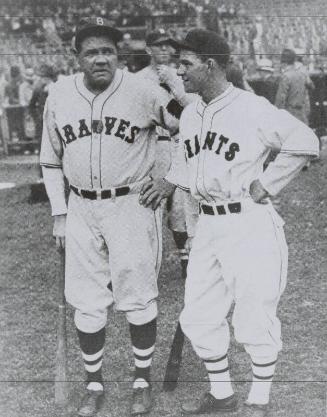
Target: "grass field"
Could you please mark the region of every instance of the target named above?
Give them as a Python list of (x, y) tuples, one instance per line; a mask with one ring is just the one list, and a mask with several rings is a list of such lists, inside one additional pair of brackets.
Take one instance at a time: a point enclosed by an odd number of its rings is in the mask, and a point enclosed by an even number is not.
[[(59, 261), (51, 234), (52, 227), (48, 203), (32, 204), (28, 202), (29, 190), (26, 186), (0, 192), (0, 324), (1, 328), (0, 347), (0, 417), (68, 417), (76, 415), (75, 410), (82, 393), (83, 370), (72, 319), (72, 310), (68, 308), (68, 374), (70, 382), (70, 405), (65, 409), (57, 409), (54, 404), (54, 359), (55, 355), (57, 307), (56, 300), (56, 284), (59, 268)], [(273, 387), (270, 417), (326, 417), (326, 325), (327, 219), (326, 202), (327, 152), (323, 152), (322, 160), (314, 164), (281, 194), (278, 210), (286, 221), (286, 232), (290, 253), (288, 285), (280, 303), (279, 314), (282, 322), (284, 349), (280, 356)], [(182, 305), (183, 289), (177, 257), (169, 232), (164, 229), (164, 258), (160, 278), (160, 308), (157, 349), (155, 354), (152, 374), (154, 383), (155, 407), (149, 417), (180, 416), (180, 403), (183, 399), (196, 396), (207, 387), (204, 368), (194, 354), (188, 342), (185, 347), (179, 386), (174, 393), (163, 393), (161, 389), (164, 370), (179, 311)], [(105, 386), (107, 393), (105, 404), (98, 417), (124, 417), (129, 415), (133, 358), (129, 342), (127, 324), (123, 315), (111, 312), (109, 317), (104, 365)], [(249, 360), (242, 347), (232, 340), (231, 351), (231, 373), (241, 401), (246, 398), (251, 376)], [(0, 162), (0, 181), (11, 181), (10, 176), (15, 176), (15, 182), (24, 183), (31, 173), (10, 171)], [(233, 415), (239, 417), (243, 415), (241, 411)]]

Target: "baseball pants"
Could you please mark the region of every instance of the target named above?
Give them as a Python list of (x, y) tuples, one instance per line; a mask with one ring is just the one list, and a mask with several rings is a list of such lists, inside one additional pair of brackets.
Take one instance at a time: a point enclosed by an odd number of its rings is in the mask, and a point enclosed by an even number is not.
[(244, 212), (222, 215), (200, 215), (190, 254), (185, 287), (185, 305), (180, 318), (182, 329), (191, 342), (196, 353), (203, 359), (213, 359), (225, 355), (228, 349), (230, 339), (229, 328), (226, 318), (233, 302), (235, 303), (232, 321), (236, 340), (244, 345), (247, 352), (253, 357), (275, 357), (282, 347), (280, 322), (276, 314), (278, 303), (286, 284), (288, 252), (283, 229), (283, 222), (270, 203), (266, 205), (255, 204), (252, 200), (243, 203)]
[[(128, 321), (139, 326), (150, 321), (157, 316), (157, 306), (156, 301), (158, 294), (157, 281), (161, 260), (161, 208), (154, 211), (139, 204), (137, 193), (111, 199), (97, 200), (88, 200), (71, 193), (69, 199), (66, 229), (66, 281), (65, 294), (68, 302), (76, 309), (75, 316), (75, 321), (77, 328), (87, 333), (93, 333), (106, 326), (107, 316), (107, 308), (113, 304), (118, 311), (126, 312)], [(113, 291), (108, 290), (108, 283), (111, 282)]]

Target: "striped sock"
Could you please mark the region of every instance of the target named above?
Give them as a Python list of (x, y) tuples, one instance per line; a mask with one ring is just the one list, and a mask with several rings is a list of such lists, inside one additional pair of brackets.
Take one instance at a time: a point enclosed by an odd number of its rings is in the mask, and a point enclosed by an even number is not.
[(143, 325), (135, 325), (130, 323), (130, 331), (135, 363), (134, 388), (148, 386), (150, 382), (150, 372), (152, 360), (153, 355), (155, 347), (156, 333), (157, 326), (156, 325), (156, 318), (150, 322)]
[(182, 278), (184, 279), (186, 278), (186, 274), (189, 257), (189, 255), (188, 251), (185, 247), (185, 244), (187, 240), (188, 236), (186, 232), (179, 232), (173, 231), (173, 236), (176, 246), (178, 250), (179, 258), (181, 263), (182, 271)]
[(208, 373), (211, 388), (210, 392), (215, 398), (220, 399), (224, 399), (234, 394), (231, 382), (227, 354), (217, 359), (205, 360), (204, 363)]
[(268, 404), (269, 400), (269, 396), (271, 388), (273, 377), (277, 361), (277, 358), (265, 358), (265, 360), (262, 358), (252, 358), (252, 365), (253, 379), (252, 384), (248, 398), (246, 402), (253, 404)]
[(87, 376), (87, 389), (92, 390), (103, 390), (102, 365), (103, 356), (105, 339), (105, 327), (99, 331), (95, 333), (85, 333), (77, 329), (84, 365)]

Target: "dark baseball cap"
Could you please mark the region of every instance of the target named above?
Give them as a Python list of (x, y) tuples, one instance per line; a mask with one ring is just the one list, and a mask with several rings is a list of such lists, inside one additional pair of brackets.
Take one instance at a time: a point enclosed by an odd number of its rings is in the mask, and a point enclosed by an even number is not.
[(175, 49), (180, 50), (184, 49), (187, 50), (192, 51), (200, 55), (211, 56), (221, 65), (225, 65), (229, 62), (230, 54), (230, 49), (228, 44), (225, 39), (213, 31), (202, 29), (194, 29), (188, 32), (184, 40), (180, 42), (173, 41)]
[(76, 28), (75, 33), (74, 45), (77, 51), (79, 50), (81, 43), (86, 37), (99, 34), (103, 34), (106, 35), (116, 43), (123, 39), (123, 33), (117, 29), (112, 27), (107, 19), (100, 17), (92, 17), (86, 18), (81, 19)]
[(296, 58), (296, 54), (294, 50), (290, 49), (285, 49), (282, 51), (281, 58), (281, 63), (292, 64), (295, 62)]
[(155, 31), (148, 33), (145, 40), (147, 46), (152, 46), (165, 44), (169, 44), (173, 46), (174, 41), (167, 35), (165, 31), (161, 30), (162, 31), (158, 30), (159, 31)]

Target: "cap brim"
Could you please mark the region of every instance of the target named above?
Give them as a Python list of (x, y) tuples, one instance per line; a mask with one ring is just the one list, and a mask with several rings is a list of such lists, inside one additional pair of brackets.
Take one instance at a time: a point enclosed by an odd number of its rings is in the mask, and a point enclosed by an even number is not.
[(179, 51), (183, 49), (191, 51), (195, 51), (195, 48), (191, 45), (184, 41), (179, 42), (175, 40), (171, 39), (171, 44), (175, 49)]
[(172, 38), (168, 37), (165, 36), (165, 37), (160, 38), (152, 42), (148, 43), (147, 42), (147, 46), (157, 46), (161, 45), (166, 44), (173, 46), (175, 48), (174, 44), (175, 42)]
[(76, 35), (75, 38), (75, 47), (83, 41), (86, 37), (91, 36), (94, 34), (102, 34), (106, 35), (116, 43), (122, 40), (123, 36), (123, 33), (119, 30), (111, 27), (105, 26), (96, 25), (92, 25), (80, 30)]

